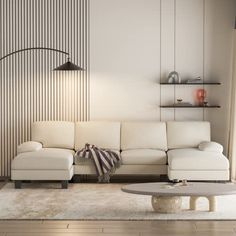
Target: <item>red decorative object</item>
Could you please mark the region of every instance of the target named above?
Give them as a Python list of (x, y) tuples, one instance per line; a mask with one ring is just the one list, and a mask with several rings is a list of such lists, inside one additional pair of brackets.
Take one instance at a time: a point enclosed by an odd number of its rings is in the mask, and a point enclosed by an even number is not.
[(197, 95), (197, 99), (199, 106), (204, 106), (204, 102), (206, 97), (206, 90), (204, 89), (198, 89), (196, 95)]

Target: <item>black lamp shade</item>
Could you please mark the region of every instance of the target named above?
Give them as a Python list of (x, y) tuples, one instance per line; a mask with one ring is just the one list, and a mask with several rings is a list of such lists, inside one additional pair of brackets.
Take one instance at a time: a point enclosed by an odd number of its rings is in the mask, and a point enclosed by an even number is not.
[(70, 70), (68, 71), (73, 71), (80, 70), (80, 71), (84, 69), (80, 67), (73, 63), (69, 61), (67, 61), (67, 62), (59, 66), (54, 69), (56, 71), (66, 71)]

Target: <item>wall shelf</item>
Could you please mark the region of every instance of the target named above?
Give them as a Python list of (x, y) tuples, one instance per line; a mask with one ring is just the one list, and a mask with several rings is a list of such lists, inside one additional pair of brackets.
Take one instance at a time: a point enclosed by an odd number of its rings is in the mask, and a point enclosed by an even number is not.
[(194, 106), (196, 105), (190, 106), (182, 106), (168, 105), (163, 105), (159, 107), (164, 108), (219, 108), (222, 106), (216, 105), (202, 106)]
[(161, 82), (160, 85), (191, 85), (189, 86), (194, 85), (221, 85), (221, 83), (217, 82), (213, 82), (209, 83), (211, 82), (207, 83), (208, 82), (200, 83), (175, 83)]

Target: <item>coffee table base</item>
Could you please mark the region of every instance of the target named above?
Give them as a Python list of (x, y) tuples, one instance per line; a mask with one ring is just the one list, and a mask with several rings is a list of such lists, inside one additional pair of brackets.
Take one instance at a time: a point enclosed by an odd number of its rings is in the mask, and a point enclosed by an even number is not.
[[(151, 199), (153, 209), (157, 212), (160, 213), (177, 213), (181, 211), (182, 202), (182, 198), (179, 196), (152, 196), (152, 201)], [(209, 211), (211, 212), (215, 212), (217, 208), (216, 196), (206, 196), (207, 200), (208, 198), (209, 206)], [(205, 197), (203, 196), (190, 196), (190, 210), (197, 210), (197, 200), (202, 197)]]
[[(217, 208), (216, 205), (217, 207), (216, 197), (214, 196), (206, 196), (207, 200), (208, 198), (209, 206), (209, 211), (211, 212), (215, 212)], [(200, 196), (191, 196), (190, 199), (190, 210), (197, 210), (197, 202), (198, 198), (202, 197)]]
[(182, 202), (182, 198), (178, 196), (152, 196), (152, 201), (151, 199), (153, 209), (157, 212), (162, 213), (176, 213), (181, 211)]

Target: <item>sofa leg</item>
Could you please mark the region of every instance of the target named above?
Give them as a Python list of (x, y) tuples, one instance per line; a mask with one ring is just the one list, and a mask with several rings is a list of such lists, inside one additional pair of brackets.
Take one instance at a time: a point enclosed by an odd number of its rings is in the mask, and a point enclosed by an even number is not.
[(70, 181), (68, 182), (71, 183), (80, 183), (81, 182), (81, 178), (80, 175), (74, 175)]
[(20, 180), (16, 180), (15, 183), (15, 189), (21, 189), (22, 182)]
[(169, 180), (167, 175), (160, 175), (160, 182), (168, 182)]
[(62, 189), (67, 189), (68, 187), (68, 181), (67, 180), (63, 180), (61, 183), (62, 187)]
[(172, 182), (170, 183), (176, 184), (180, 182), (180, 180), (178, 179), (174, 179), (169, 181)]

